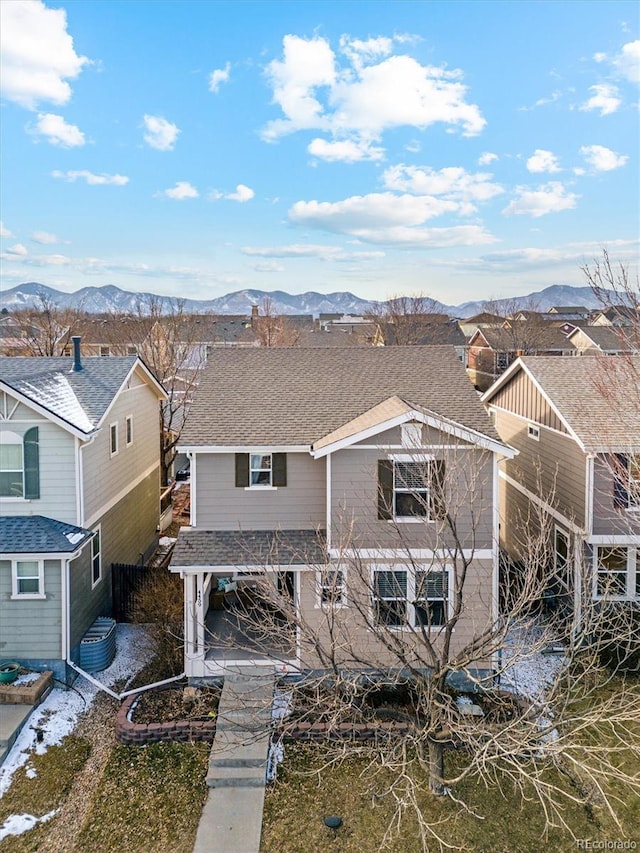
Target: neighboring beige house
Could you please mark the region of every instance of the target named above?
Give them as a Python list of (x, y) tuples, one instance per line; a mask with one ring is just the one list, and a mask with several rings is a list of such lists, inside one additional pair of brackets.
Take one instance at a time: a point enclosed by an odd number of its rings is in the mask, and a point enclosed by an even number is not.
[(524, 357), (517, 360), (482, 397), (503, 440), (520, 452), (501, 467), (501, 542), (513, 560), (523, 559), (524, 539), (543, 530), (548, 541), (550, 590), (574, 597), (574, 607), (579, 607), (581, 596), (625, 600), (638, 599), (640, 589), (640, 356), (620, 356), (600, 359), (581, 358)]
[(597, 326), (579, 326), (567, 335), (567, 338), (575, 348), (577, 355), (616, 355), (638, 351), (639, 342), (633, 342), (634, 332), (633, 328), (625, 327)]
[[(392, 666), (392, 658), (377, 640), (376, 627), (382, 626), (410, 647), (422, 625), (436, 639), (453, 605), (456, 572), (463, 557), (468, 565), (464, 613), (453, 636), (456, 649), (487, 628), (497, 616), (498, 560), (497, 459), (513, 452), (500, 441), (452, 347), (358, 347), (347, 350), (318, 348), (217, 350), (203, 374), (178, 448), (191, 459), (191, 527), (181, 529), (169, 569), (184, 578), (185, 614), (185, 671), (193, 680), (218, 675), (230, 664), (272, 664), (287, 672), (322, 667), (325, 663), (299, 632), (293, 638), (243, 630), (243, 608), (265, 607), (271, 621), (277, 618), (268, 595), (251, 603), (252, 588), (267, 582), (306, 625), (326, 640), (329, 622), (343, 639), (333, 647), (341, 666), (374, 669)], [(493, 662), (482, 659), (476, 667), (487, 671)]]
[(80, 358), (79, 341), (75, 357), (0, 357), (0, 656), (37, 669), (52, 669), (58, 677), (65, 680), (69, 663), (78, 661), (79, 641), (97, 616), (110, 614), (111, 606), (111, 563), (140, 563), (151, 554), (157, 544), (160, 498), (159, 404), (166, 394), (138, 357)]

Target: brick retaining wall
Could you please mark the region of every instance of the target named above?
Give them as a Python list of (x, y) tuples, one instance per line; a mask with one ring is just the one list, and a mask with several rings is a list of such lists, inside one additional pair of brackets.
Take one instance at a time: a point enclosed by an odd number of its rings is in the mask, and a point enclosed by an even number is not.
[(126, 745), (143, 745), (161, 742), (190, 742), (195, 741), (212, 742), (215, 736), (216, 720), (199, 721), (195, 720), (180, 720), (163, 723), (136, 723), (128, 717), (135, 716), (135, 708), (132, 714), (132, 708), (138, 697), (134, 695), (127, 698), (120, 707), (117, 714), (115, 730), (118, 741)]

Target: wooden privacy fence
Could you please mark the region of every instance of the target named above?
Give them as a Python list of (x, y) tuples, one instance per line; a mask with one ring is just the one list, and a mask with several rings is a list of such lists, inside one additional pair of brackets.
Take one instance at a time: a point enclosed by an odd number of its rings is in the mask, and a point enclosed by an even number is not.
[(149, 582), (151, 575), (155, 568), (148, 565), (112, 563), (112, 603), (113, 617), (119, 622), (129, 622), (135, 620), (135, 604), (136, 596)]

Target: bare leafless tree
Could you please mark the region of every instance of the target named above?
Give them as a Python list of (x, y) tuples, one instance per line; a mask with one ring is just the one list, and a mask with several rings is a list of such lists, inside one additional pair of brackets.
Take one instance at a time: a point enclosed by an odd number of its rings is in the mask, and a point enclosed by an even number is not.
[(269, 297), (264, 297), (261, 306), (261, 311), (256, 313), (252, 318), (252, 326), (260, 346), (267, 347), (288, 347), (298, 345), (300, 336), (298, 331), (294, 325), (286, 316), (275, 313), (273, 300)]
[[(480, 452), (471, 465), (469, 452), (459, 447), (446, 453), (447, 479), (434, 478), (433, 463), (419, 459), (405, 469), (409, 510), (424, 524), (423, 551), (417, 546), (414, 526), (388, 519), (396, 543), (402, 543), (390, 565), (382, 565), (371, 555), (390, 546), (365, 534), (356, 517), (345, 510), (332, 533), (335, 557), (328, 564), (311, 564), (304, 553), (291, 562), (310, 566), (300, 577), (301, 595), (316, 601), (315, 607), (301, 607), (278, 580), (277, 543), (261, 571), (251, 578), (252, 591), (236, 601), (239, 637), (247, 637), (246, 650), (288, 660), (294, 642), (304, 678), (288, 685), (294, 712), (279, 723), (282, 736), (293, 735), (301, 721), (323, 721), (328, 766), (332, 755), (369, 754), (371, 773), (390, 768), (396, 781), (387, 792), (394, 800), (398, 822), (405, 810), (414, 808), (426, 850), (432, 842), (447, 847), (447, 827), (432, 822), (418, 805), (424, 791), (449, 796), (465, 808), (457, 792), (462, 781), (473, 777), (479, 784), (506, 786), (538, 801), (549, 826), (561, 826), (571, 833), (564, 806), (570, 801), (602, 809), (615, 826), (619, 796), (640, 796), (640, 694), (637, 683), (604, 664), (612, 647), (639, 648), (640, 624), (631, 607), (606, 607), (606, 595), (596, 604), (590, 594), (590, 565), (583, 564), (570, 579), (554, 565), (548, 518), (528, 519), (521, 536), (522, 558), (503, 575), (502, 608), (498, 608), (489, 565), (480, 558), (487, 546), (487, 511), (491, 493), (487, 453)], [(369, 743), (353, 742), (345, 734), (353, 722), (367, 724)], [(553, 584), (564, 584), (564, 607), (543, 607)], [(238, 567), (259, 563), (254, 555), (238, 553)], [(549, 661), (544, 678), (530, 676), (543, 658)], [(392, 707), (379, 707), (384, 692), (393, 696)], [(454, 748), (465, 760), (447, 761), (447, 754)], [(415, 488), (418, 481), (431, 483), (423, 495)], [(623, 749), (632, 760), (622, 766), (618, 760)]]
[(425, 335), (425, 328), (439, 322), (446, 322), (448, 318), (440, 304), (434, 299), (423, 294), (396, 295), (385, 301), (378, 303), (369, 316), (376, 322), (383, 337), (386, 345), (399, 345), (403, 346), (420, 344)]
[(11, 320), (17, 331), (17, 347), (14, 355), (37, 356), (57, 356), (64, 355), (66, 349), (69, 345), (74, 326), (83, 314), (81, 308), (59, 308), (51, 298), (45, 295), (37, 296), (33, 307), (21, 309), (11, 314)]

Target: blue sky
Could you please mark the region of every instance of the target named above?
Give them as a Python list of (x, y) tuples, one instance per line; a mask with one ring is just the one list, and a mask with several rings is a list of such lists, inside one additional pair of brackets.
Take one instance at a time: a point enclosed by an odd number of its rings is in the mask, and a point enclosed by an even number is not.
[(635, 265), (638, 255), (638, 96), (640, 39), (636, 2), (420, 2), (179, 2), (10, 0), (2, 3), (2, 186), (1, 199), (3, 288), (33, 279), (69, 292), (88, 285), (114, 284), (129, 290), (207, 298), (246, 288), (292, 292), (349, 290), (366, 299), (420, 292), (451, 304), (473, 299), (506, 298), (556, 284), (585, 284), (580, 268), (607, 247), (613, 258)]

